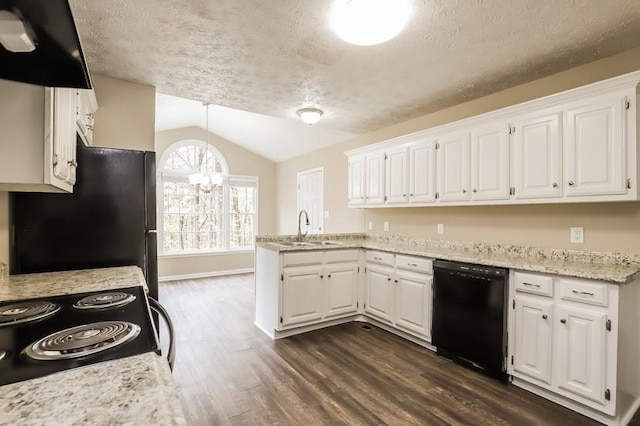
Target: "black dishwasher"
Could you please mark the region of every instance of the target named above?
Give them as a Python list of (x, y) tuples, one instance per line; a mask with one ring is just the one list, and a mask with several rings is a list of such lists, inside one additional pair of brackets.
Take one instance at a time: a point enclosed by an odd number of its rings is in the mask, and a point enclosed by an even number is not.
[(508, 269), (456, 262), (436, 260), (433, 265), (434, 275), (434, 298), (432, 336), (432, 344), (436, 347), (439, 354), (462, 364), (481, 370), (487, 374), (503, 381), (507, 381), (506, 367), (507, 333), (507, 293)]

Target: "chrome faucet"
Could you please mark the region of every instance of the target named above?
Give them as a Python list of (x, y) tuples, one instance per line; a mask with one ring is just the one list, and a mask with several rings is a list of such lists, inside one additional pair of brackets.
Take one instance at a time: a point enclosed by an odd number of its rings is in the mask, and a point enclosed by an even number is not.
[(306, 219), (306, 226), (310, 225), (309, 219), (307, 211), (303, 209), (304, 210), (301, 210), (298, 216), (298, 226), (297, 241), (302, 241), (303, 238), (307, 235), (308, 231), (307, 231), (303, 234), (302, 235), (301, 228), (302, 224), (301, 223), (303, 213)]

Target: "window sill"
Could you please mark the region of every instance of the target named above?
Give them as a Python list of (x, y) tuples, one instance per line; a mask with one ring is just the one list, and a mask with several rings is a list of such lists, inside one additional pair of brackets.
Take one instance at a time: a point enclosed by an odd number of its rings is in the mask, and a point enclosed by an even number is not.
[(228, 255), (245, 254), (252, 254), (256, 251), (253, 249), (240, 249), (236, 250), (231, 250), (201, 251), (183, 252), (179, 252), (159, 253), (157, 258), (176, 258), (195, 257)]

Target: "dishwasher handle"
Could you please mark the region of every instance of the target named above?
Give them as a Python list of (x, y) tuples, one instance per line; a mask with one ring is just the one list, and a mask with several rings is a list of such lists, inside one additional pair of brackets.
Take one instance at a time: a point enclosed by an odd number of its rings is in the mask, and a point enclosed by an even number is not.
[(175, 332), (173, 324), (169, 315), (165, 308), (156, 300), (152, 297), (148, 297), (150, 309), (159, 314), (160, 317), (162, 317), (167, 326), (169, 334), (169, 347), (167, 356), (167, 360), (172, 372), (175, 359)]

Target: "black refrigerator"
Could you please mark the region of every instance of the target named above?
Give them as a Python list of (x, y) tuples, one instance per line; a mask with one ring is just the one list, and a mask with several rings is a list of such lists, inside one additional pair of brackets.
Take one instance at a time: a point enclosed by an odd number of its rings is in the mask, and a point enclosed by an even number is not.
[(155, 153), (151, 152), (93, 147), (78, 144), (77, 159), (78, 164), (76, 182), (73, 193), (69, 194), (29, 193), (10, 193), (10, 273), (16, 274), (133, 265), (139, 266), (143, 271), (149, 287), (149, 295), (158, 300), (158, 288), (156, 216), (156, 180)]

